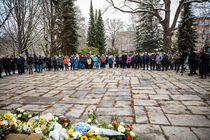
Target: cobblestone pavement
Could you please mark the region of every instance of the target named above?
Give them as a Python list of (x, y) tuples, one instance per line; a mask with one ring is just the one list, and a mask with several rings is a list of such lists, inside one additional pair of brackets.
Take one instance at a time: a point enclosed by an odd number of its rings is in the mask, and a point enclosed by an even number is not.
[(88, 110), (96, 110), (99, 119), (109, 122), (117, 116), (119, 121), (124, 121), (132, 124), (135, 130), (142, 140), (201, 140), (209, 140), (210, 136), (210, 79), (200, 79), (196, 76), (192, 77), (185, 75), (182, 76), (171, 71), (165, 72), (135, 70), (131, 69), (121, 70), (123, 69), (104, 69), (102, 70), (91, 70), (75, 71), (51, 72), (37, 73), (33, 75), (25, 74), (21, 76), (15, 75), (17, 76), (4, 77), (4, 79), (0, 79), (0, 113), (4, 112), (12, 108), (21, 107), (26, 110), (47, 113), (49, 112), (59, 114), (63, 114), (69, 117), (75, 121), (79, 121), (87, 117)]

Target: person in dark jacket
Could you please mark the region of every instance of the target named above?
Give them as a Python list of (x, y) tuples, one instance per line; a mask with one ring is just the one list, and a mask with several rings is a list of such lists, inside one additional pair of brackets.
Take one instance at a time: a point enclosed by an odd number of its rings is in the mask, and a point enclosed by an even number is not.
[(51, 58), (49, 54), (46, 59), (46, 64), (49, 72), (51, 69)]
[(21, 68), (21, 72), (24, 73), (25, 73), (25, 69), (24, 65), (25, 63), (25, 59), (22, 55), (21, 53), (20, 55), (19, 55), (22, 62)]
[(162, 66), (162, 71), (165, 71), (163, 70), (167, 71), (168, 69), (168, 65), (169, 61), (168, 56), (164, 51), (162, 62), (161, 60)]
[(29, 74), (33, 74), (33, 62), (34, 62), (33, 58), (31, 54), (30, 53), (27, 59), (27, 62), (28, 66)]
[(178, 74), (180, 67), (181, 65), (181, 73), (185, 72), (184, 71), (184, 67), (185, 57), (185, 55), (183, 51), (182, 53), (179, 57), (179, 64), (176, 71)]
[(39, 73), (43, 71), (43, 60), (41, 56), (39, 54), (38, 61), (38, 71)]
[[(83, 70), (85, 66), (85, 59), (83, 55), (81, 55), (80, 58), (79, 62), (80, 60), (79, 64), (80, 62), (80, 69)], [(96, 65), (96, 67), (97, 67), (97, 66)]]
[(150, 56), (150, 70), (154, 70), (155, 68), (155, 64), (156, 56), (153, 52)]
[(119, 68), (119, 56), (117, 54), (115, 59), (116, 63), (116, 67)]
[(52, 61), (54, 70), (55, 72), (57, 69), (57, 61), (56, 56), (54, 56)]
[(135, 60), (135, 68), (138, 69), (140, 68), (141, 62), (141, 58), (139, 54), (140, 53), (136, 53)]
[(57, 65), (59, 69), (63, 71), (64, 68), (63, 59), (64, 61), (63, 56), (62, 58), (60, 54), (59, 57), (57, 59)]
[(201, 79), (202, 78), (206, 79), (206, 77), (208, 73), (207, 74), (208, 70), (208, 62), (209, 64), (208, 60), (208, 56), (201, 48), (200, 52), (199, 67)]
[(73, 54), (70, 58), (71, 68), (71, 70), (75, 70), (75, 64), (74, 66), (75, 56)]
[(6, 57), (3, 57), (3, 67), (5, 71), (7, 77), (8, 74), (11, 75), (10, 70), (10, 58), (8, 56), (4, 56)]
[(13, 73), (14, 75), (15, 73), (15, 57), (12, 55), (10, 59), (10, 64), (11, 70)]
[(196, 68), (195, 63), (195, 52), (192, 50), (191, 49), (188, 60), (190, 72), (188, 75), (190, 76), (194, 74), (195, 74), (195, 68), (196, 70), (195, 66)]
[(0, 58), (0, 78), (2, 78), (2, 73), (3, 61), (1, 57)]
[(131, 58), (131, 62), (132, 68), (135, 68), (136, 59), (136, 55), (133, 55), (132, 60)]
[(17, 64), (18, 74), (21, 75), (23, 74), (22, 67), (24, 65), (23, 61), (20, 56), (21, 55), (17, 55), (17, 58), (15, 60), (16, 66)]
[(38, 72), (38, 56), (37, 58), (36, 54), (34, 54), (34, 65), (35, 71), (33, 72)]
[(143, 56), (143, 70), (145, 70), (145, 65), (147, 68), (148, 71), (149, 58), (149, 56), (147, 52), (145, 52)]
[(125, 52), (122, 56), (122, 68), (126, 68), (127, 56)]

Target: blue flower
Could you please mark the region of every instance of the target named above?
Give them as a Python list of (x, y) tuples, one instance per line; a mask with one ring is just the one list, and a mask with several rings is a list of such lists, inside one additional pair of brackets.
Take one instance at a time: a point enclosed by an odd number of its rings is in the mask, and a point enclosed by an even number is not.
[(74, 129), (75, 132), (79, 132), (83, 134), (87, 133), (88, 130), (90, 130), (90, 125), (87, 125), (89, 124), (79, 122), (74, 128)]

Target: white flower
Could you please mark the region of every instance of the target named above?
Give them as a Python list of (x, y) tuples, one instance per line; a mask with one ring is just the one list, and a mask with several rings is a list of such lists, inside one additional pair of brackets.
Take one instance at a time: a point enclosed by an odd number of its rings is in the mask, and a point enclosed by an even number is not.
[(38, 126), (35, 130), (35, 133), (41, 134), (42, 133), (42, 129), (39, 127)]
[(126, 124), (123, 122), (121, 122), (120, 125), (124, 126)]
[(88, 118), (87, 123), (91, 123), (92, 121), (93, 120), (89, 119)]
[(58, 118), (56, 116), (55, 121), (58, 121)]
[(28, 130), (28, 125), (24, 124), (23, 127), (23, 129), (26, 133)]
[(21, 109), (22, 108), (17, 108), (17, 111), (20, 111)]
[(21, 118), (22, 114), (18, 114), (18, 116), (16, 117)]
[(76, 139), (82, 136), (83, 135), (79, 132), (75, 132), (71, 135), (75, 138), (73, 139)]
[(125, 132), (125, 128), (121, 125), (119, 125), (118, 130), (120, 132), (124, 133)]
[(64, 134), (64, 138), (65, 140), (69, 140), (69, 136), (66, 132), (66, 134)]
[(109, 124), (108, 126), (109, 128), (113, 128), (113, 125)]
[(8, 126), (6, 125), (8, 125), (8, 121), (4, 120), (2, 121), (2, 125)]
[(24, 109), (20, 109), (20, 112), (24, 112)]
[(99, 124), (98, 120), (95, 120), (96, 123)]
[(33, 115), (29, 114), (28, 117), (31, 118), (32, 116)]
[(130, 131), (130, 133), (131, 137), (135, 137), (135, 133), (132, 131)]
[(25, 112), (22, 114), (27, 115), (27, 113)]

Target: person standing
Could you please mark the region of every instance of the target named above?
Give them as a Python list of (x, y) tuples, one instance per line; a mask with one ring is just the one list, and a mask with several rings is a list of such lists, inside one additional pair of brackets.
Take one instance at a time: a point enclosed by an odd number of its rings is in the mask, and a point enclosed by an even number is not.
[(145, 52), (143, 56), (143, 70), (145, 70), (145, 65), (147, 67), (147, 71), (148, 70), (149, 56), (147, 52)]
[(132, 58), (130, 54), (128, 54), (127, 59), (127, 68), (130, 68), (132, 60)]
[(115, 62), (116, 60), (116, 67), (119, 68), (119, 55), (116, 55)]
[(37, 58), (36, 54), (34, 54), (34, 65), (35, 71), (33, 72), (38, 72), (38, 56)]
[(41, 56), (39, 54), (38, 61), (38, 72), (40, 73), (41, 72), (42, 74), (43, 68), (43, 60)]
[(111, 55), (108, 60), (109, 68), (113, 68), (113, 57)]
[(25, 73), (25, 59), (22, 55), (21, 53), (20, 56), (22, 62), (21, 69), (22, 73)]
[(183, 51), (179, 58), (179, 64), (176, 71), (178, 73), (181, 65), (181, 72), (179, 73), (183, 73), (184, 72), (184, 68), (185, 56)]
[(17, 57), (15, 61), (15, 62), (17, 66), (19, 76), (20, 75), (24, 74), (23, 73), (22, 68), (23, 62), (19, 55), (17, 55)]
[(87, 59), (88, 69), (91, 69), (91, 65), (92, 61), (90, 56), (87, 56)]
[(63, 56), (62, 58), (60, 54), (59, 57), (57, 59), (57, 65), (59, 69), (63, 71), (63, 67), (64, 69), (63, 64), (64, 66), (63, 61)]
[(75, 69), (75, 65), (74, 62), (75, 60), (73, 59), (75, 59), (73, 54), (70, 58), (71, 68), (71, 70), (74, 70)]
[(156, 70), (159, 71), (161, 70), (161, 65), (162, 57), (158, 51), (157, 53), (156, 58), (155, 62), (156, 60)]
[(65, 68), (65, 70), (69, 70), (68, 64), (68, 60), (67, 56), (65, 56), (63, 61)]
[(122, 67), (123, 69), (126, 68), (127, 56), (125, 52), (122, 56)]
[(54, 56), (52, 61), (54, 70), (55, 72), (57, 69), (57, 61), (56, 56)]
[(165, 71), (163, 70), (167, 71), (168, 69), (168, 56), (164, 51), (162, 62), (161, 60), (162, 66), (162, 71)]
[(93, 64), (93, 69), (96, 69), (98, 60), (98, 57), (96, 55), (92, 58)]
[(156, 56), (154, 52), (150, 55), (150, 70), (154, 70), (155, 68), (155, 64)]
[(188, 75), (191, 76), (194, 74), (195, 64), (195, 54), (193, 50), (191, 50), (189, 56), (188, 60), (190, 72)]
[(208, 60), (208, 56), (201, 48), (200, 53), (199, 66), (200, 74), (201, 78), (207, 79), (206, 78), (208, 70), (208, 62), (209, 64)]
[(46, 64), (49, 72), (51, 69), (51, 58), (49, 54), (48, 57), (46, 59)]
[(5, 71), (7, 77), (8, 74), (11, 75), (10, 72), (10, 58), (9, 60), (8, 56), (4, 56), (6, 57), (3, 57), (3, 67)]
[(29, 72), (29, 74), (33, 74), (33, 58), (30, 53), (28, 59), (27, 57), (27, 61)]
[(14, 75), (15, 73), (15, 59), (13, 55), (12, 55), (10, 59), (10, 64), (11, 70), (13, 73)]

